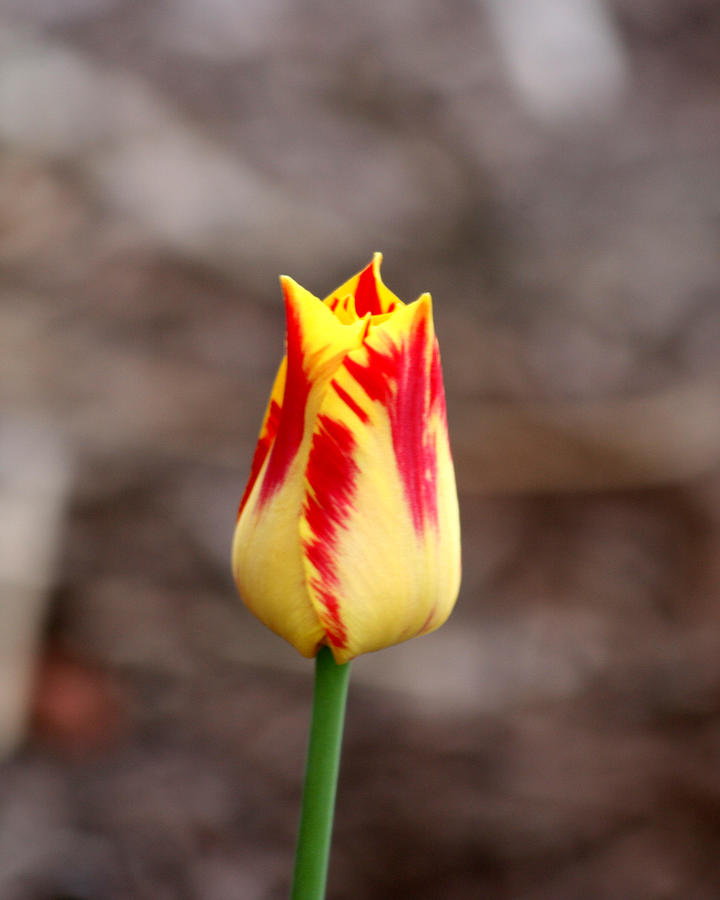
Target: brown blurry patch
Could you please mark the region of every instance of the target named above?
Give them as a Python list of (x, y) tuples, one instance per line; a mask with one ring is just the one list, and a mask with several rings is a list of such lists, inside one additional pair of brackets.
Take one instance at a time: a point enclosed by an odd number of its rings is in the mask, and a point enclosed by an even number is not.
[(89, 755), (109, 748), (125, 733), (127, 722), (125, 702), (118, 684), (107, 671), (95, 664), (70, 655), (58, 649), (48, 649), (39, 662), (32, 703), (32, 737), (54, 750), (80, 756)]

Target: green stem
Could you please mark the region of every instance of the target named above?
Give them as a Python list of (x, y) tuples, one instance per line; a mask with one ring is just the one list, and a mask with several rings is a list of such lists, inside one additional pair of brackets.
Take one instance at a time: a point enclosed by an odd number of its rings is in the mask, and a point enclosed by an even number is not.
[(311, 725), (300, 821), (297, 843), (291, 900), (323, 900), (325, 892), (344, 719), (350, 664), (337, 665), (329, 648), (323, 646), (316, 658), (315, 679)]

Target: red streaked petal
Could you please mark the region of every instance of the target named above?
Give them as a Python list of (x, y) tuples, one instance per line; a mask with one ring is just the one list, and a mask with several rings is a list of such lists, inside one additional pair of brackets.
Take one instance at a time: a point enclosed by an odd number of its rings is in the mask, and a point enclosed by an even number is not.
[(241, 514), (277, 434), (281, 415), (287, 367), (287, 359), (283, 358), (274, 382), (251, 465), (249, 478), (240, 502), (238, 512), (238, 519)]
[(372, 315), (379, 315), (386, 311), (382, 309), (382, 302), (377, 289), (374, 264), (370, 263), (359, 275), (355, 293), (355, 303), (357, 314), (360, 316), (370, 313)]
[[(289, 279), (283, 279), (288, 321), (286, 377), (275, 437), (268, 449), (258, 449), (258, 466), (238, 520), (233, 541), (233, 571), (242, 600), (267, 626), (290, 642), (305, 656), (314, 656), (327, 634), (309, 594), (299, 528), (306, 493), (305, 476), (315, 428), (324, 396), (330, 389), (330, 382), (346, 354), (361, 346), (365, 325), (362, 319), (344, 326), (321, 301)], [(271, 422), (271, 407), (266, 421)]]
[(286, 476), (290, 465), (297, 454), (305, 434), (308, 400), (313, 384), (325, 382), (350, 348), (359, 345), (364, 331), (363, 321), (356, 320), (351, 327), (341, 325), (338, 320), (329, 315), (327, 307), (291, 279), (282, 278), (286, 309), (286, 374), (281, 412), (262, 481), (260, 503), (264, 503), (275, 492)]
[(304, 430), (305, 411), (311, 383), (303, 363), (303, 337), (298, 306), (292, 302), (290, 294), (285, 292), (286, 314), (286, 353), (287, 373), (282, 405), (283, 414), (280, 419), (261, 488), (261, 503), (267, 500), (284, 478), (288, 468), (301, 444)]
[(337, 662), (434, 630), (448, 617), (457, 595), (460, 570), (457, 500), (442, 399), (442, 384), (428, 297), (416, 303), (402, 309), (400, 319), (391, 325), (392, 316), (371, 331), (360, 348), (350, 352), (333, 376), (319, 412), (306, 474), (306, 495), (300, 529), (308, 590)]
[(365, 424), (368, 420), (368, 414), (352, 396), (341, 385), (335, 377), (331, 381), (331, 387), (337, 394), (340, 399), (347, 407), (351, 411)]
[(344, 321), (348, 311), (342, 309), (341, 302), (348, 296), (354, 297), (354, 313), (361, 318), (367, 314), (375, 316), (385, 314), (403, 305), (402, 301), (391, 291), (386, 287), (382, 279), (380, 271), (382, 257), (382, 253), (375, 253), (372, 260), (368, 265), (325, 298), (323, 302), (331, 308), (337, 317)]
[(434, 443), (428, 436), (427, 424), (433, 416), (445, 416), (445, 404), (438, 348), (433, 329), (430, 296), (425, 294), (420, 300), (398, 312), (370, 331), (361, 349), (348, 355), (342, 364), (370, 401), (378, 402), (385, 407), (390, 424), (393, 446), (406, 497), (416, 528), (420, 533), (428, 522), (437, 527), (436, 489), (437, 464)]
[(326, 631), (328, 643), (338, 650), (347, 648), (347, 633), (343, 623), (338, 592), (340, 586), (335, 568), (335, 553), (338, 534), (345, 526), (352, 504), (358, 468), (353, 456), (355, 442), (351, 430), (341, 422), (320, 414), (317, 421), (306, 472), (306, 495), (303, 510), (303, 516), (311, 535), (303, 544), (305, 556), (312, 567), (309, 587), (319, 601), (316, 610)]

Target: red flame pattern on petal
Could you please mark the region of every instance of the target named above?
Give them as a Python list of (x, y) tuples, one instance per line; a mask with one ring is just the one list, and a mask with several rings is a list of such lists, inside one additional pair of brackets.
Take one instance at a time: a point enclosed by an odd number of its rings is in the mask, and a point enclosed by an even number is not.
[(345, 404), (360, 420), (365, 425), (369, 420), (369, 415), (342, 387), (335, 379), (331, 379), (331, 385), (338, 396)]
[(346, 527), (346, 522), (353, 507), (353, 499), (356, 480), (359, 470), (354, 458), (355, 441), (349, 427), (324, 415), (319, 415), (313, 439), (306, 474), (308, 489), (304, 505), (304, 515), (313, 537), (304, 542), (305, 555), (318, 574), (310, 578), (310, 586), (324, 607), (325, 615), (321, 615), (329, 643), (340, 650), (347, 646), (347, 634), (342, 621), (340, 605), (337, 596), (339, 585), (335, 564), (335, 553), (339, 532)]
[(271, 400), (268, 415), (261, 435), (256, 446), (252, 462), (248, 481), (240, 502), (238, 512), (239, 517), (248, 499), (265, 460), (276, 437), (281, 415), (281, 407), (275, 400)]
[(389, 342), (384, 352), (365, 342), (368, 360), (364, 365), (348, 356), (342, 363), (370, 400), (383, 404), (389, 418), (394, 452), (415, 529), (420, 535), (428, 522), (437, 528), (437, 461), (434, 432), (428, 428), (431, 416), (440, 413), (444, 420), (444, 392), (436, 341), (430, 341), (428, 316), (419, 316), (402, 346)]
[(287, 372), (281, 413), (274, 442), (272, 446), (260, 493), (260, 504), (265, 503), (275, 492), (283, 481), (288, 469), (301, 445), (305, 426), (305, 412), (311, 384), (303, 365), (302, 328), (297, 310), (286, 295), (287, 355)]
[(376, 276), (373, 263), (371, 263), (360, 273), (355, 291), (355, 307), (357, 316), (361, 318), (367, 314), (376, 315), (384, 313), (377, 287)]

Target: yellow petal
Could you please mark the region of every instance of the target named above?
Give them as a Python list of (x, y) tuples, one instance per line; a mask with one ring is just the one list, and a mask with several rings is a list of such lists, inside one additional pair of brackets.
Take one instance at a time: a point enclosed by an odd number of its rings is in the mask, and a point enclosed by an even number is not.
[(308, 595), (298, 531), (305, 491), (304, 477), (313, 429), (319, 408), (333, 374), (347, 354), (361, 345), (367, 322), (359, 319), (351, 325), (343, 325), (322, 302), (290, 279), (282, 278), (287, 320), (287, 350), (284, 376), (282, 365), (275, 387), (282, 390), (282, 403), (277, 406), (277, 421), (273, 424), (272, 399), (263, 425), (267, 446), (258, 447), (259, 460), (242, 505), (233, 540), (233, 570), (240, 593), (247, 606), (269, 627), (292, 643), (304, 656), (313, 656), (324, 639), (324, 631)]
[(412, 305), (403, 306), (371, 326), (362, 346), (350, 352), (332, 378), (318, 411), (306, 475), (307, 492), (300, 527), (308, 589), (337, 663), (433, 630), (446, 620), (456, 600), (460, 577), (459, 519), (453, 469), (449, 450), (440, 364), (432, 322), (430, 297), (426, 295)]

